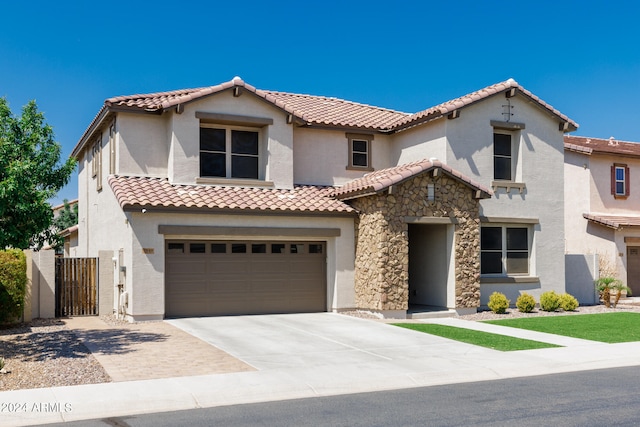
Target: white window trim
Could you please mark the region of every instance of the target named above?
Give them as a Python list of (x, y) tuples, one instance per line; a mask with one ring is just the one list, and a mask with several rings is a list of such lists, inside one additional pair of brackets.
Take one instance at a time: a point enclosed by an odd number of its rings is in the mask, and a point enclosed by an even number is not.
[[(626, 196), (626, 167), (622, 166), (614, 166), (615, 191), (615, 196)], [(617, 171), (621, 169), (623, 177), (621, 181), (617, 177)], [(622, 183), (622, 187), (623, 191), (622, 192), (618, 192), (618, 183)]]
[[(232, 146), (231, 131), (247, 131), (257, 133), (258, 137), (258, 172), (257, 170), (258, 178), (259, 179), (251, 181), (264, 181), (264, 173), (263, 134), (261, 128), (245, 126), (231, 126), (214, 123), (200, 123), (200, 128), (225, 129), (225, 161), (226, 177), (217, 177), (201, 176), (198, 170), (198, 180), (207, 180), (211, 179), (216, 180), (235, 180), (239, 181), (248, 179), (244, 178), (236, 178), (232, 176)], [(202, 151), (198, 144), (199, 163), (200, 161), (200, 154)], [(198, 168), (199, 170), (202, 164), (198, 163)]]

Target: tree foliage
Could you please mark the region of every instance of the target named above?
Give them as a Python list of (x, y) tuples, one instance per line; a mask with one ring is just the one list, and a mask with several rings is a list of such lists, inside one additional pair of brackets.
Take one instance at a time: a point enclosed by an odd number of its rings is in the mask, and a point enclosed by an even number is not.
[(0, 249), (7, 247), (23, 249), (33, 246), (39, 249), (45, 241), (54, 239), (55, 231), (51, 229), (53, 215), (48, 200), (56, 195), (61, 188), (67, 184), (75, 168), (75, 159), (69, 159), (60, 163), (61, 145), (54, 140), (53, 130), (45, 121), (44, 116), (38, 109), (35, 101), (30, 101), (23, 109), (20, 118), (13, 115), (5, 98), (0, 98)]
[(27, 281), (26, 266), (26, 258), (23, 252), (13, 248), (12, 250), (0, 251), (0, 324), (14, 321), (19, 317), (23, 310), (26, 285)]

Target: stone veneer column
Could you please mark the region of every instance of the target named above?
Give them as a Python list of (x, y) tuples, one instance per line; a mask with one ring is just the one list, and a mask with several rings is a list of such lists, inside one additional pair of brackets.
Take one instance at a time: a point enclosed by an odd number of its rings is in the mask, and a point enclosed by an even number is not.
[[(479, 201), (473, 198), (473, 192), (468, 186), (445, 175), (434, 177), (429, 173), (424, 173), (380, 194), (353, 199), (349, 202), (361, 213), (356, 225), (356, 247), (355, 288), (357, 308), (376, 311), (408, 310), (408, 226), (404, 217), (437, 217), (454, 218), (457, 223), (455, 227), (455, 308), (472, 308), (480, 306), (479, 227)], [(435, 201), (427, 201), (427, 184), (435, 184)]]

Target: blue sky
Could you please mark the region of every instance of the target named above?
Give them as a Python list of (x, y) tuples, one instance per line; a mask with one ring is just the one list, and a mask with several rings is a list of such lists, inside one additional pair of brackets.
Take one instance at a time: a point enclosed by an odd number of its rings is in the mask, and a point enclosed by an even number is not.
[[(107, 97), (214, 85), (239, 76), (257, 88), (336, 97), (413, 113), (511, 77), (581, 125), (575, 135), (640, 141), (639, 117), (640, 109), (640, 9), (634, 1), (465, 1), (443, 2), (421, 1), (222, 1), (130, 1), (89, 2), (63, 1), (2, 2), (3, 27), (0, 36), (0, 96), (5, 96), (16, 115), (29, 100), (35, 99), (62, 146), (66, 158)], [(77, 197), (76, 176), (53, 202)]]

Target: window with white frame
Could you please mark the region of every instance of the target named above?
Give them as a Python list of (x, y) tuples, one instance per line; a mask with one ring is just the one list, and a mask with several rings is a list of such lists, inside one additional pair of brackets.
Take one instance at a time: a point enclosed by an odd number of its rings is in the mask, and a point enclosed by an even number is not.
[(494, 133), (494, 142), (493, 146), (494, 152), (494, 180), (512, 181), (512, 172), (513, 168), (512, 163), (512, 138), (510, 134), (498, 133)]
[(529, 228), (521, 226), (483, 226), (481, 229), (481, 274), (486, 275), (528, 275), (530, 254), (529, 243)]
[(372, 170), (371, 153), (371, 142), (373, 139), (373, 135), (361, 134), (354, 134), (348, 133), (346, 134), (349, 144), (349, 163), (347, 168)]
[(200, 177), (209, 177), (255, 179), (259, 178), (260, 153), (259, 142), (260, 136), (258, 131), (247, 129), (222, 127), (214, 125), (202, 124), (200, 128)]
[(617, 163), (611, 166), (611, 193), (616, 197), (625, 197), (629, 196), (630, 192), (629, 179), (629, 167), (625, 164), (617, 164)]

